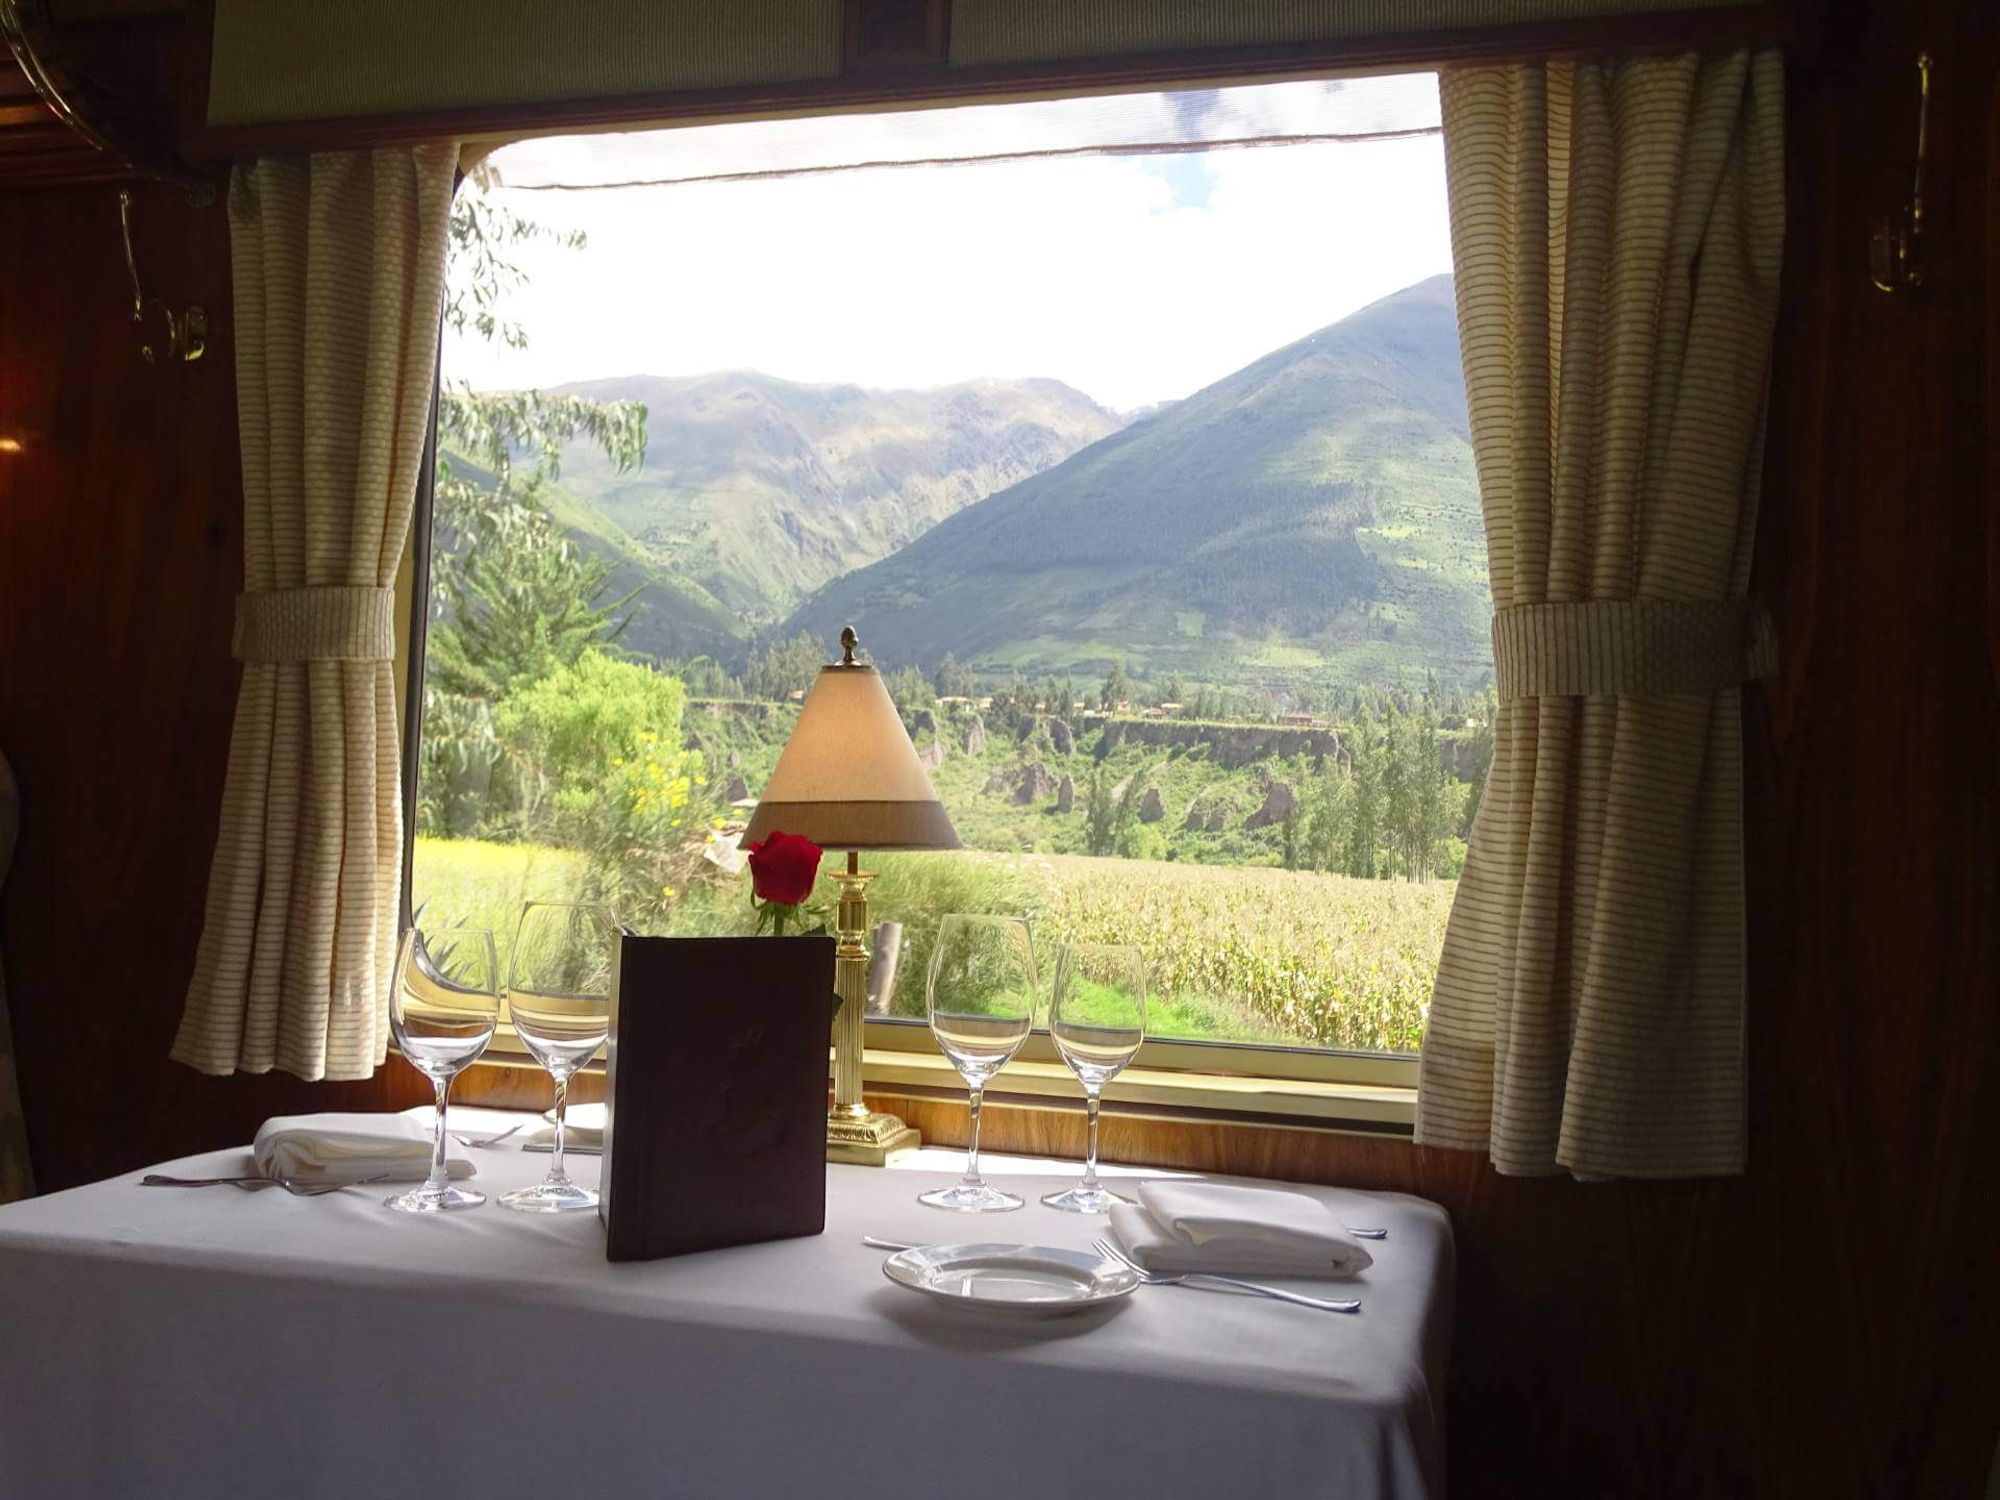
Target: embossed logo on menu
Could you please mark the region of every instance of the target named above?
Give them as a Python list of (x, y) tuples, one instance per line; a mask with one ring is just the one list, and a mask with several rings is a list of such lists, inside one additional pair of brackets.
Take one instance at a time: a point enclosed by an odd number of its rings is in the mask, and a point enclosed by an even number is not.
[(743, 1157), (769, 1151), (781, 1142), (788, 1128), (783, 1103), (771, 1096), (770, 1087), (774, 1074), (773, 1040), (767, 1028), (759, 1025), (731, 1041), (723, 1061), (723, 1086), (713, 1098), (704, 1131), (711, 1147), (721, 1155)]

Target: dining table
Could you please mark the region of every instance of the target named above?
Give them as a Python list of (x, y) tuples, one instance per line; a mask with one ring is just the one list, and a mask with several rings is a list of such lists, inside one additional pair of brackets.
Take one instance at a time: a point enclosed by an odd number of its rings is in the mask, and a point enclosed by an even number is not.
[[(1454, 1256), (1450, 1221), (1438, 1205), (1406, 1195), (1306, 1186), (1347, 1224), (1378, 1230), (1367, 1269), (1351, 1281), (1285, 1281), (1289, 1289), (1361, 1301), (1347, 1316), (1232, 1292), (1156, 1284), (1069, 1317), (1039, 1317), (934, 1299), (893, 1282), (864, 1236), (911, 1244), (986, 1242), (1088, 1249), (1105, 1220), (1042, 1207), (1039, 1194), (1076, 1180), (1073, 1165), (986, 1157), (985, 1172), (1028, 1200), (1015, 1213), (958, 1216), (918, 1204), (918, 1192), (954, 1179), (962, 1155), (930, 1151), (898, 1168), (828, 1165), (824, 1233), (645, 1262), (608, 1263), (597, 1217), (482, 1208), (429, 1217), (387, 1212), (380, 1183), (325, 1194), (146, 1187), (139, 1171), (0, 1207), (0, 1497), (425, 1497), (526, 1495), (852, 1497), (1409, 1497), (1442, 1495)], [(540, 1178), (550, 1158), (509, 1141), (464, 1150), (489, 1198)], [(192, 1178), (253, 1172), (247, 1147), (180, 1159), (145, 1170)], [(571, 1155), (571, 1176), (595, 1186), (597, 1158)]]

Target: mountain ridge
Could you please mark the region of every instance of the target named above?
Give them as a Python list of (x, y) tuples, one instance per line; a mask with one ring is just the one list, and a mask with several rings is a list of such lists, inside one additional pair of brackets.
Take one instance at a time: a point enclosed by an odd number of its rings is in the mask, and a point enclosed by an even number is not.
[(890, 554), (942, 519), (1116, 430), (1123, 418), (1052, 377), (968, 381), (925, 390), (795, 382), (749, 369), (690, 376), (618, 376), (571, 383), (556, 390), (599, 400), (641, 400), (648, 406), (646, 460), (624, 474), (583, 442), (566, 448), (553, 506), (579, 544), (612, 563), (616, 587), (641, 590), (628, 645), (669, 656), (722, 648), (775, 621), (829, 579)]
[(853, 622), (881, 663), (935, 662), (947, 653), (988, 670), (1102, 669), (1113, 660), (1213, 681), (1226, 674), (1272, 681), (1326, 674), (1348, 683), (1386, 683), (1411, 670), (1433, 671), (1450, 684), (1474, 686), (1491, 674), (1484, 541), (1459, 362), (1450, 277), (1421, 281), (1275, 351), (946, 518), (889, 556), (828, 582), (796, 609), (781, 628), (824, 637)]

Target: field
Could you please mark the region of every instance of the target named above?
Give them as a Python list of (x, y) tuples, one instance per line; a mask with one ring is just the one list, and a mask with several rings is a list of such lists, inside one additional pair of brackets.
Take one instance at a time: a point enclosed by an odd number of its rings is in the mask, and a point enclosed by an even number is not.
[[(922, 968), (936, 917), (953, 910), (1018, 912), (1033, 919), (1038, 947), (1066, 940), (1129, 942), (1143, 950), (1155, 988), (1150, 1030), (1160, 1036), (1408, 1052), (1419, 1043), (1454, 882), (1361, 881), (1339, 875), (1082, 856), (967, 852), (953, 855), (885, 855), (868, 861), (881, 872), (871, 906), (875, 918), (905, 922), (907, 944), (891, 1008), (902, 1015), (923, 1013)], [(587, 880), (581, 855), (533, 845), (418, 838), (412, 901), (434, 919), (445, 916), (491, 925), (504, 947), (523, 899), (574, 897)], [(742, 931), (749, 906), (739, 883), (721, 881), (687, 893), (668, 929), (677, 932)]]

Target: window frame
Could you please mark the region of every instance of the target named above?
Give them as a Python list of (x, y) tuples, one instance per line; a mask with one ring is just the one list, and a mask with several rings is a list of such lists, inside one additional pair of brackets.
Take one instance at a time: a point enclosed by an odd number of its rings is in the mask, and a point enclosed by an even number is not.
[[(1105, 1088), (1103, 1101), (1113, 1109), (1156, 1109), (1249, 1123), (1351, 1129), (1408, 1137), (1414, 1130), (1420, 1055), (1149, 1036), (1127, 1070)], [(408, 609), (397, 613), (397, 663), (404, 675), (402, 769), (404, 819), (399, 927), (413, 925), (412, 892), (419, 785), (443, 349), (441, 328), (430, 415), (409, 536), (396, 586), (408, 589)], [(962, 1084), (920, 1018), (869, 1015), (864, 1022), (864, 1090), (962, 1093)], [(1023, 1099), (1049, 1107), (1081, 1107), (1075, 1083), (1062, 1064), (1045, 1025), (1039, 1025), (989, 1091), (989, 1097)], [(506, 1017), (503, 1003), (502, 1022), (480, 1062), (501, 1067), (535, 1066)], [(1225, 86), (1242, 79), (1177, 80), (1170, 90)], [(940, 108), (952, 100), (924, 101)]]

